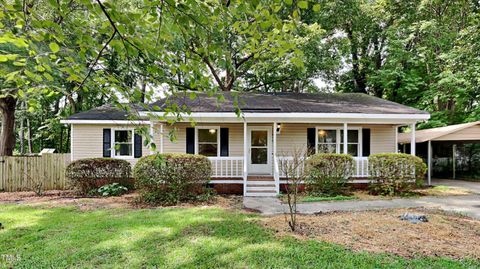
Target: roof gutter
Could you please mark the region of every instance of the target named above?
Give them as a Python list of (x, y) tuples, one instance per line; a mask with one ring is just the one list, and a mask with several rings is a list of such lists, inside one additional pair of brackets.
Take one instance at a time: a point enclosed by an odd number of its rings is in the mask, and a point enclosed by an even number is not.
[(150, 121), (142, 120), (99, 120), (79, 119), (73, 119), (67, 120), (69, 119), (65, 120), (61, 120), (60, 123), (65, 124), (115, 124), (120, 125), (125, 124), (146, 125), (150, 124)]
[[(197, 121), (209, 121), (232, 122), (241, 122), (245, 121), (252, 122), (267, 122), (273, 120), (284, 122), (313, 121), (319, 121), (323, 122), (328, 121), (337, 122), (341, 121), (354, 122), (384, 122), (413, 123), (419, 121), (427, 120), (430, 118), (430, 114), (376, 114), (354, 113), (242, 113), (240, 117), (235, 113), (231, 112), (195, 112), (193, 113), (180, 113), (180, 116), (184, 118), (191, 118)], [(165, 112), (140, 112), (140, 116), (145, 117), (154, 116), (164, 117)], [(175, 118), (175, 115), (167, 115), (166, 119)]]

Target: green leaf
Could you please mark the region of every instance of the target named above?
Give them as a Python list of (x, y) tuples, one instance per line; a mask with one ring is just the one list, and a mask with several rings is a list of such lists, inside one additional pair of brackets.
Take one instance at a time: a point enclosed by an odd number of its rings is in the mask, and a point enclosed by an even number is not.
[(320, 4), (315, 4), (313, 7), (313, 11), (315, 12), (319, 12), (321, 8)]
[(302, 9), (307, 9), (308, 7), (308, 2), (306, 1), (299, 1), (297, 4), (298, 7)]
[(293, 1), (294, 0), (285, 0), (285, 3), (288, 5), (292, 5)]
[(9, 59), (5, 56), (7, 55), (0, 55), (0, 62), (7, 62), (8, 60)]
[(43, 75), (48, 81), (52, 81), (55, 79), (48, 73), (44, 73)]
[(54, 42), (53, 42), (49, 44), (49, 46), (51, 50), (53, 53), (57, 53), (60, 49), (60, 48), (58, 44)]

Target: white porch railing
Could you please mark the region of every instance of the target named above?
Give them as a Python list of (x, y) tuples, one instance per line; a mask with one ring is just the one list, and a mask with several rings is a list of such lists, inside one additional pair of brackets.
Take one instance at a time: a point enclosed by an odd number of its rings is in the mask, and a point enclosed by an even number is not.
[(221, 178), (243, 178), (243, 157), (208, 157), (211, 163), (212, 169), (212, 177)]
[[(279, 177), (286, 177), (285, 171), (284, 170), (286, 169), (281, 169), (281, 167), (286, 167), (290, 168), (295, 164), (292, 164), (293, 160), (293, 157), (283, 156), (282, 157), (278, 157)], [(302, 172), (304, 168), (304, 166), (300, 166), (296, 168), (296, 173)]]
[[(211, 163), (212, 167), (212, 177), (219, 178), (241, 178), (244, 176), (243, 167), (244, 158), (242, 156), (238, 157), (208, 157)], [(352, 177), (356, 178), (369, 177), (369, 172), (368, 157), (354, 157), (354, 164)], [(278, 182), (278, 179), (286, 176), (280, 167), (283, 167), (285, 162), (292, 162), (294, 157), (273, 157), (273, 167), (274, 177)], [(297, 167), (299, 173), (305, 167)]]
[(358, 178), (361, 177), (369, 177), (369, 168), (368, 157), (353, 157), (354, 161), (354, 167), (352, 177)]
[[(369, 177), (369, 170), (368, 157), (353, 157), (354, 161), (353, 173), (352, 173), (351, 177), (356, 178)], [(283, 167), (281, 166), (285, 163), (283, 162), (291, 162), (293, 161), (293, 157), (278, 157), (278, 167)], [(286, 176), (282, 169), (279, 169), (279, 177), (284, 177)], [(299, 169), (304, 169), (304, 167), (299, 167), (297, 168), (300, 172), (301, 170)]]

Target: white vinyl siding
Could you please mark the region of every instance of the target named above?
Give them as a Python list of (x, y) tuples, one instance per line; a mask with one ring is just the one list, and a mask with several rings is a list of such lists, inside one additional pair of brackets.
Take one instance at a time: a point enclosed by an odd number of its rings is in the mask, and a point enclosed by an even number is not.
[[(131, 126), (119, 125), (114, 125), (112, 124), (108, 125), (92, 124), (88, 125), (84, 124), (73, 124), (72, 127), (73, 131), (72, 140), (72, 159), (75, 160), (87, 158), (99, 158), (103, 157), (103, 129), (106, 128), (114, 129), (131, 128), (135, 128)], [(149, 155), (151, 149), (147, 146), (144, 146), (142, 141), (142, 152), (143, 156)], [(138, 158), (131, 158), (127, 159), (131, 164), (135, 164)], [(159, 141), (158, 137), (155, 137), (155, 143), (159, 146)], [(114, 135), (113, 129), (111, 135)]]
[[(73, 124), (72, 147), (72, 158), (75, 160), (84, 158), (103, 157), (103, 128), (121, 128), (132, 127), (123, 125), (77, 124)], [(307, 144), (307, 128), (315, 128), (319, 124), (310, 124), (282, 123), (280, 132), (277, 136), (277, 156), (288, 155), (294, 147), (301, 148), (306, 148)], [(371, 137), (370, 148), (371, 154), (390, 152), (395, 152), (395, 137), (393, 125), (363, 125), (353, 124), (348, 127), (356, 127), (369, 128), (371, 131)], [(196, 126), (218, 126), (221, 128), (229, 128), (229, 156), (234, 157), (243, 156), (243, 123), (238, 124), (232, 123), (212, 123), (208, 124), (199, 124)], [(164, 152), (181, 153), (186, 153), (186, 128), (191, 127), (190, 123), (178, 123), (173, 126), (175, 126), (176, 142), (170, 141), (168, 134), (171, 127), (164, 125), (163, 129), (164, 131)], [(160, 151), (161, 146), (160, 131), (160, 124), (154, 124), (154, 142), (157, 147), (157, 151)], [(142, 155), (150, 155), (150, 148), (142, 144)], [(272, 128), (273, 124), (249, 124), (249, 126), (268, 126)], [(339, 127), (341, 124), (321, 124), (321, 126), (326, 126)], [(136, 163), (137, 159), (129, 159), (128, 161), (132, 163)]]

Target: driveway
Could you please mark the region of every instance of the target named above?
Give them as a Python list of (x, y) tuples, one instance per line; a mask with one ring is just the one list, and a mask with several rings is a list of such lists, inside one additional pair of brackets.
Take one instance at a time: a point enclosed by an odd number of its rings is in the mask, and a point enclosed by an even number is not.
[[(480, 220), (480, 195), (474, 194), (475, 195), (457, 196), (429, 197), (414, 198), (402, 198), (387, 200), (359, 201), (341, 201), (319, 202), (302, 203), (297, 205), (297, 211), (301, 214), (318, 214), (339, 211), (354, 211), (373, 210), (393, 208), (414, 208), (418, 207), (437, 208), (447, 211), (461, 213)], [(282, 203), (278, 198), (268, 197), (244, 197), (244, 207), (258, 211), (265, 215), (271, 215), (282, 214), (288, 211), (288, 205)]]
[(440, 179), (432, 179), (432, 185), (439, 186), (437, 185), (442, 185), (451, 187), (455, 187), (467, 189), (474, 193), (480, 194), (480, 181), (478, 182), (473, 182), (460, 180)]

